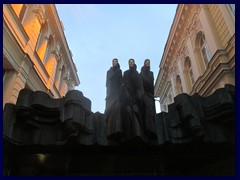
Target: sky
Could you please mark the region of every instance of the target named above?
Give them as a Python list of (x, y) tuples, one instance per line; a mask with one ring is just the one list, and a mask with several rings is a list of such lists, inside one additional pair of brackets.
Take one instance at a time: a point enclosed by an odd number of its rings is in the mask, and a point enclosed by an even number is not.
[[(105, 108), (106, 88), (106, 73), (112, 65), (112, 59), (117, 58), (123, 72), (129, 69), (128, 62), (130, 58), (134, 58), (139, 74), (145, 59), (150, 59), (151, 63), (151, 70), (154, 74), (154, 84), (158, 75), (159, 67), (163, 52), (170, 30), (176, 12), (177, 4), (56, 4), (57, 11), (65, 29), (64, 31), (68, 44), (73, 56), (73, 60), (76, 65), (80, 83), (75, 89), (81, 91), (83, 95), (91, 100), (92, 104), (92, 112), (99, 112), (104, 113)], [(156, 113), (160, 112), (159, 104), (156, 100)]]

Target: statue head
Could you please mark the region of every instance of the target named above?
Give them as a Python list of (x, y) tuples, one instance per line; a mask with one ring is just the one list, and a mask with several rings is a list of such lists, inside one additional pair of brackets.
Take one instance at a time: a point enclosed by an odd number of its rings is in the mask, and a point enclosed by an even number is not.
[(150, 60), (149, 59), (145, 59), (144, 64), (144, 66), (150, 67)]
[(128, 62), (129, 64), (129, 69), (132, 70), (136, 70), (137, 69), (137, 65), (135, 64), (135, 60), (131, 58), (131, 60), (130, 58)]
[(133, 59), (129, 59), (128, 64), (129, 62), (129, 67), (134, 67), (135, 63), (135, 60)]
[(119, 67), (118, 59), (116, 58), (115, 57), (112, 61), (112, 66), (115, 67)]

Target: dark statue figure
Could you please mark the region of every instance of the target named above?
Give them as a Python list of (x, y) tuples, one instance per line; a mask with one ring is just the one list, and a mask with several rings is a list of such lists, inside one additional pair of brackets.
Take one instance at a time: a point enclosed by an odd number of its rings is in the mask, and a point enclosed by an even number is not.
[(136, 71), (137, 67), (135, 63), (134, 59), (130, 59), (129, 62), (129, 70), (125, 71), (123, 77), (123, 99), (124, 103), (123, 116), (123, 123), (125, 138), (128, 139), (141, 138), (143, 135), (142, 128), (143, 130), (143, 124), (141, 112), (142, 108), (142, 100), (144, 93), (144, 91), (141, 79), (139, 74), (137, 70)]
[(120, 66), (118, 62), (118, 59), (114, 58), (112, 62), (112, 66), (107, 72), (107, 76), (106, 85), (107, 89), (106, 104), (105, 115), (106, 119), (106, 123), (107, 129), (106, 127), (107, 135), (108, 139), (116, 139), (114, 140), (121, 138), (122, 134), (122, 126), (121, 105), (121, 96), (122, 76), (122, 72), (120, 68)]
[(154, 96), (154, 76), (152, 71), (150, 71), (150, 61), (151, 60), (147, 59), (144, 61), (144, 65), (141, 69), (140, 75), (142, 80), (144, 90), (143, 103), (143, 109), (142, 114), (144, 127), (144, 131), (147, 136), (151, 138), (157, 138), (156, 132), (155, 113), (156, 115)]

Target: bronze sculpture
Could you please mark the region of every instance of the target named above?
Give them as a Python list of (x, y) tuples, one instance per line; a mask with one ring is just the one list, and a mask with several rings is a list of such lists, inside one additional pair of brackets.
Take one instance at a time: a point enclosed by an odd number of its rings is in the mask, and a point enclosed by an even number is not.
[(112, 66), (107, 72), (107, 76), (106, 85), (107, 89), (106, 104), (105, 114), (106, 122), (106, 126), (107, 135), (108, 139), (114, 139), (116, 140), (121, 138), (122, 136), (122, 130), (121, 101), (121, 96), (122, 76), (122, 72), (117, 58), (112, 59)]
[(143, 134), (142, 130), (143, 126), (142, 115), (141, 117), (142, 99), (144, 92), (142, 82), (139, 74), (137, 70), (136, 71), (137, 67), (135, 63), (134, 59), (130, 59), (128, 63), (129, 63), (129, 70), (124, 71), (123, 80), (123, 102), (124, 100), (123, 119), (124, 119), (123, 123), (125, 138), (128, 139), (133, 139), (137, 138), (138, 139), (142, 139)]
[(154, 76), (152, 71), (150, 71), (150, 61), (151, 60), (147, 59), (144, 61), (144, 65), (141, 69), (140, 75), (142, 80), (144, 90), (143, 103), (142, 114), (144, 127), (144, 131), (148, 138), (157, 138), (156, 134), (155, 115), (156, 114), (154, 98)]

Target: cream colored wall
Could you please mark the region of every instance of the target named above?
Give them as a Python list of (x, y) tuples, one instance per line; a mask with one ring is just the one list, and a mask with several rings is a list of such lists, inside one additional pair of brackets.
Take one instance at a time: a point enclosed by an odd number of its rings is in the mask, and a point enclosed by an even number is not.
[(215, 25), (221, 41), (223, 47), (227, 47), (226, 46), (229, 40), (235, 33), (235, 19), (230, 10), (228, 6), (224, 5), (217, 5), (213, 6), (209, 6), (209, 10), (212, 15), (213, 19)]
[[(161, 108), (169, 104), (167, 98), (169, 94), (166, 90), (165, 86), (169, 86), (166, 82), (165, 73), (167, 72), (172, 88), (172, 93), (174, 97), (178, 94), (176, 88), (176, 76), (179, 75), (182, 83), (183, 92), (190, 94), (198, 93), (203, 96), (209, 96), (217, 89), (222, 87), (226, 84), (231, 84), (235, 85), (235, 18), (227, 4), (208, 4), (186, 5), (180, 4), (178, 8), (166, 46), (171, 48), (165, 48), (160, 66), (163, 67), (159, 73), (155, 85), (155, 97), (160, 97)], [(206, 40), (212, 57), (207, 66), (205, 64), (202, 58), (198, 46), (200, 35), (204, 35)], [(195, 82), (193, 86), (189, 86), (190, 82), (186, 81), (186, 74), (184, 74), (184, 60), (186, 57), (190, 57)], [(182, 15), (185, 22), (180, 21)], [(167, 56), (171, 51), (171, 58)], [(180, 22), (182, 28), (178, 28)], [(179, 38), (175, 38), (177, 33)], [(177, 40), (185, 43), (176, 42)], [(170, 50), (175, 48), (175, 51)], [(174, 41), (175, 39), (175, 43), (171, 43)]]

